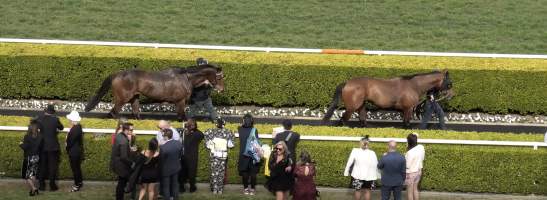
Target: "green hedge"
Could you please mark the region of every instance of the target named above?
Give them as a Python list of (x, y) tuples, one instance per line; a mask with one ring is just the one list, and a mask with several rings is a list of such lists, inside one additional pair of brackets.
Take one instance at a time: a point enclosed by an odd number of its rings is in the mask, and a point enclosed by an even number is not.
[[(425, 190), (457, 192), (519, 193), (526, 194), (547, 194), (547, 159), (541, 159), (547, 157), (547, 149), (543, 148), (536, 150), (528, 148), (449, 145), (426, 145), (426, 159), (424, 165), (424, 173), (420, 187)], [(298, 145), (298, 150), (307, 149), (317, 163), (317, 170), (316, 183), (321, 186), (346, 187), (349, 182), (348, 177), (343, 177), (343, 171), (351, 148), (356, 147), (358, 143), (354, 142), (303, 141)], [(114, 176), (108, 169), (110, 154), (110, 136), (92, 137), (88, 135), (85, 142), (87, 160), (83, 164), (84, 180), (113, 180)], [(18, 146), (23, 133), (0, 132), (0, 145), (11, 151), (1, 151), (0, 172), (4, 172), (6, 177), (19, 177), (22, 158), (22, 153)], [(229, 183), (241, 183), (236, 170), (238, 145), (230, 151), (228, 171)], [(198, 182), (207, 182), (209, 169), (207, 153), (204, 148), (200, 148), (200, 159), (198, 173)], [(63, 152), (60, 173), (61, 179), (71, 179), (71, 174), (65, 152)], [(373, 143), (371, 148), (380, 156), (386, 148), (385, 143)], [(145, 146), (145, 142), (152, 136), (141, 136), (138, 140), (141, 147)], [(404, 144), (399, 144), (399, 150), (404, 153)], [(258, 182), (264, 182), (264, 177), (260, 174)], [(65, 136), (58, 136), (61, 141)], [(269, 139), (263, 141), (270, 143)]]
[[(338, 127), (315, 126), (299, 125), (294, 125), (292, 129), (302, 135), (327, 136), (348, 136), (361, 137), (368, 134), (374, 137), (393, 138), (405, 138), (410, 132), (418, 132), (421, 139), (443, 139), (466, 140), (483, 140), (506, 141), (534, 141), (539, 142), (543, 141), (543, 135), (534, 133), (510, 133), (488, 132), (467, 132), (436, 130), (410, 130), (391, 128), (360, 128)], [(112, 129), (117, 125), (117, 120), (111, 119), (83, 118), (81, 122), (84, 128), (101, 128)], [(31, 117), (9, 116), (0, 116), (0, 126), (27, 126)], [(136, 129), (141, 130), (157, 130), (157, 120), (129, 120), (134, 124)], [(281, 126), (280, 124), (255, 124), (260, 134), (270, 134), (273, 128)], [(208, 122), (198, 122), (198, 126), (201, 131), (213, 127), (213, 124)], [(236, 123), (227, 123), (226, 127), (235, 131), (240, 124)], [(60, 120), (67, 128), (69, 123), (63, 115)], [(182, 123), (173, 121), (172, 124), (175, 127), (182, 127)]]
[[(495, 113), (547, 114), (547, 93), (543, 90), (547, 84), (547, 61), (538, 59), (439, 58), (425, 57), (379, 56), (327, 55), (262, 53), (161, 49), (79, 46), (7, 44), (3, 43), (0, 52), (0, 84), (4, 87), (0, 92), (0, 98), (30, 99), (28, 98), (73, 100), (84, 101), (94, 94), (103, 80), (111, 73), (137, 66), (143, 69), (157, 70), (169, 66), (176, 65), (185, 66), (193, 64), (195, 57), (203, 56), (223, 67), (226, 75), (226, 92), (214, 98), (215, 104), (230, 105), (287, 106), (326, 107), (330, 101), (336, 85), (354, 76), (389, 77), (422, 72), (427, 72), (439, 67), (449, 69), (454, 83), (454, 89), (457, 95), (446, 106), (447, 111), (466, 112), (478, 111)], [(102, 101), (109, 101), (109, 96)]]

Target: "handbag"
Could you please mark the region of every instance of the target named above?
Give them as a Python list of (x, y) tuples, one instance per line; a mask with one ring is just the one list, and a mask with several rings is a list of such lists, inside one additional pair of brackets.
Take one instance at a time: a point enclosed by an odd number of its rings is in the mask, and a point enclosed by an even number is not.
[(263, 155), (263, 151), (260, 145), (260, 143), (258, 139), (255, 135), (256, 129), (254, 128), (253, 127), (248, 138), (247, 139), (245, 150), (243, 153), (243, 155), (250, 157), (253, 159), (253, 164), (259, 163), (260, 162)]

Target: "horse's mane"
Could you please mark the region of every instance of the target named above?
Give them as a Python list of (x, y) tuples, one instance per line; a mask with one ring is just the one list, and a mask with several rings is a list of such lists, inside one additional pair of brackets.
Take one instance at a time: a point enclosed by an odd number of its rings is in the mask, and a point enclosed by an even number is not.
[(174, 71), (173, 72), (180, 74), (187, 73), (196, 73), (202, 71), (200, 70), (209, 69), (214, 69), (218, 72), (220, 72), (223, 70), (220, 68), (210, 64), (205, 65), (195, 66), (184, 67), (176, 66), (170, 68)]
[(404, 80), (408, 80), (412, 79), (417, 76), (421, 76), (425, 75), (436, 74), (440, 73), (440, 71), (432, 71), (434, 72), (420, 73), (409, 75), (404, 75), (400, 77), (400, 78)]

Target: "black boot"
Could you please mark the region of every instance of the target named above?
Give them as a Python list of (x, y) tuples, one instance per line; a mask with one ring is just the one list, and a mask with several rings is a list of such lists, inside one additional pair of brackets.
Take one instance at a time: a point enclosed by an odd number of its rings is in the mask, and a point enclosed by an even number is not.
[(58, 186), (54, 183), (50, 183), (50, 191), (57, 191), (58, 190)]
[(44, 191), (45, 189), (45, 181), (44, 180), (40, 180), (39, 183), (39, 190)]

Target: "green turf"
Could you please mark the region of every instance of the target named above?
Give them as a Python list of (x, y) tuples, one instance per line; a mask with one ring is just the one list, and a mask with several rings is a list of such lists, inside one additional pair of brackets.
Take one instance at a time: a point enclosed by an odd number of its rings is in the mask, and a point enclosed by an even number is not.
[(0, 37), (73, 39), (87, 40), (126, 41), (258, 46), (321, 48), (341, 48), (385, 50), (440, 51), (463, 52), (516, 53), (544, 54), (547, 47), (547, 3), (543, 0), (447, 0), (435, 1), (415, 0), (399, 1), (395, 0), (375, 1), (358, 0), (322, 1), (311, 0), (255, 1), (234, 0), (230, 1), (197, 0), (185, 1), (100, 1), (96, 0), (78, 1), (13, 1), (1, 0), (0, 5)]

